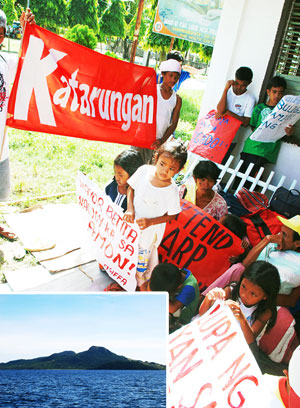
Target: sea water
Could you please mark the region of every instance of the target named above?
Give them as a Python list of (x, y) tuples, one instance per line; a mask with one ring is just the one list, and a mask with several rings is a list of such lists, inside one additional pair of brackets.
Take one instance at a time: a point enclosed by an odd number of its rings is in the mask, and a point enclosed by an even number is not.
[(25, 407), (36, 408), (52, 407), (75, 408), (96, 408), (100, 407), (119, 408), (155, 408), (166, 407), (166, 372), (153, 370), (0, 370), (0, 408), (21, 408)]

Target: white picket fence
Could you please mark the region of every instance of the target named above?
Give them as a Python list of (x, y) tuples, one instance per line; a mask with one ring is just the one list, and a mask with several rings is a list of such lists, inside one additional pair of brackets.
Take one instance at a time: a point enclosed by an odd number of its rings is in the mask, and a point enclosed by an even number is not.
[[(227, 192), (233, 185), (236, 178), (240, 179), (239, 184), (235, 187), (233, 191), (235, 195), (244, 185), (247, 181), (251, 183), (249, 190), (252, 191), (259, 187), (260, 192), (269, 195), (269, 200), (277, 188), (283, 186), (289, 190), (297, 188), (297, 180), (293, 179), (289, 185), (286, 181), (286, 176), (282, 175), (277, 184), (272, 184), (272, 180), (276, 172), (272, 171), (267, 175), (266, 180), (261, 180), (265, 169), (262, 166), (255, 177), (251, 177), (250, 173), (254, 165), (252, 162), (243, 174), (239, 170), (244, 160), (240, 160), (234, 168), (229, 167), (235, 157), (230, 155), (225, 165), (217, 164), (221, 171), (219, 179), (217, 184), (222, 183), (224, 192)], [(186, 180), (191, 177), (194, 168), (199, 161), (199, 156), (193, 154), (189, 156), (188, 169), (182, 182), (185, 183)], [(229, 178), (226, 176), (229, 175)]]

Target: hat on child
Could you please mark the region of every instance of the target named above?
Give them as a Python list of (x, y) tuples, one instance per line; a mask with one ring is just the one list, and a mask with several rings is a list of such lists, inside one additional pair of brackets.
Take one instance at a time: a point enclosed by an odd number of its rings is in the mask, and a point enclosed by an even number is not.
[(300, 234), (300, 215), (297, 215), (289, 219), (286, 219), (280, 216), (277, 217), (282, 223), (283, 224), (286, 226), (299, 234)]
[(279, 391), (281, 399), (283, 403), (286, 408), (296, 408), (300, 407), (300, 384), (299, 380), (300, 376), (300, 345), (294, 351), (289, 363), (288, 370), (288, 380), (289, 384), (287, 384), (287, 378), (282, 376), (279, 380)]
[(5, 30), (5, 34), (7, 30), (7, 19), (5, 14), (3, 10), (0, 9), (0, 27), (3, 27)]
[(181, 66), (179, 62), (175, 60), (171, 59), (169, 60), (163, 61), (160, 66), (160, 71), (163, 72), (176, 72), (181, 73)]

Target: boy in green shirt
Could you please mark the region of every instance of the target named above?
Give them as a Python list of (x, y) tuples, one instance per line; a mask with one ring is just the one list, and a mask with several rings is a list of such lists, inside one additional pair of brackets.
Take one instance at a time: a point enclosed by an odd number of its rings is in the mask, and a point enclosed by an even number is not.
[[(250, 174), (252, 177), (256, 175), (261, 166), (263, 166), (267, 163), (275, 163), (279, 152), (281, 141), (280, 139), (274, 142), (262, 142), (254, 140), (251, 140), (249, 136), (245, 143), (244, 147), (241, 153), (241, 159), (245, 160), (239, 171), (243, 172), (247, 169), (250, 163), (254, 163), (254, 166)], [(266, 103), (261, 103), (256, 106), (253, 111), (250, 122), (250, 127), (254, 132), (270, 113), (280, 100), (282, 98), (287, 85), (285, 79), (279, 76), (275, 76), (268, 82), (267, 91), (268, 99)], [(291, 136), (294, 130), (294, 126), (290, 125), (285, 128), (286, 135)]]

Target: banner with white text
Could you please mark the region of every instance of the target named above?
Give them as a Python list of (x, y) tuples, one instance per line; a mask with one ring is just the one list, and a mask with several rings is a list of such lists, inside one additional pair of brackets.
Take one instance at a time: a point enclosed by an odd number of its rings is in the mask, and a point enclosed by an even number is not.
[(156, 74), (154, 69), (133, 64), (106, 56), (63, 38), (36, 25), (27, 25), (23, 40), (22, 53), (20, 59), (14, 84), (9, 101), (8, 111), (12, 116), (7, 120), (7, 125), (15, 128), (94, 140), (104, 141), (149, 148), (156, 138)]
[(181, 211), (174, 221), (167, 223), (164, 235), (160, 245), (158, 249), (160, 261), (172, 263), (181, 268), (189, 269), (193, 274), (199, 283), (200, 291), (204, 290), (216, 279), (231, 266), (229, 259), (232, 256), (236, 256), (244, 252), (242, 245), (242, 241), (234, 234), (211, 216), (198, 207), (186, 200), (181, 200)]
[(215, 303), (207, 313), (191, 322), (191, 323), (169, 335), (168, 372), (168, 408), (226, 408), (241, 407), (245, 408), (262, 407), (262, 381), (262, 374), (246, 342), (240, 327), (229, 308), (221, 303)]
[(138, 253), (139, 228), (136, 223), (129, 224), (122, 219), (124, 214), (121, 208), (117, 205), (102, 190), (86, 176), (82, 173), (78, 171), (77, 186), (77, 197), (79, 206), (82, 210), (87, 238), (87, 245), (92, 251), (96, 259), (104, 268), (110, 277), (116, 281), (123, 288), (128, 291), (135, 291), (136, 285), (136, 278), (135, 278)]
[(300, 118), (300, 96), (286, 95), (281, 99), (272, 111), (262, 122), (258, 128), (254, 131), (250, 137), (250, 139), (262, 142), (274, 142), (286, 135), (285, 129), (288, 125), (292, 125), (296, 123)]

